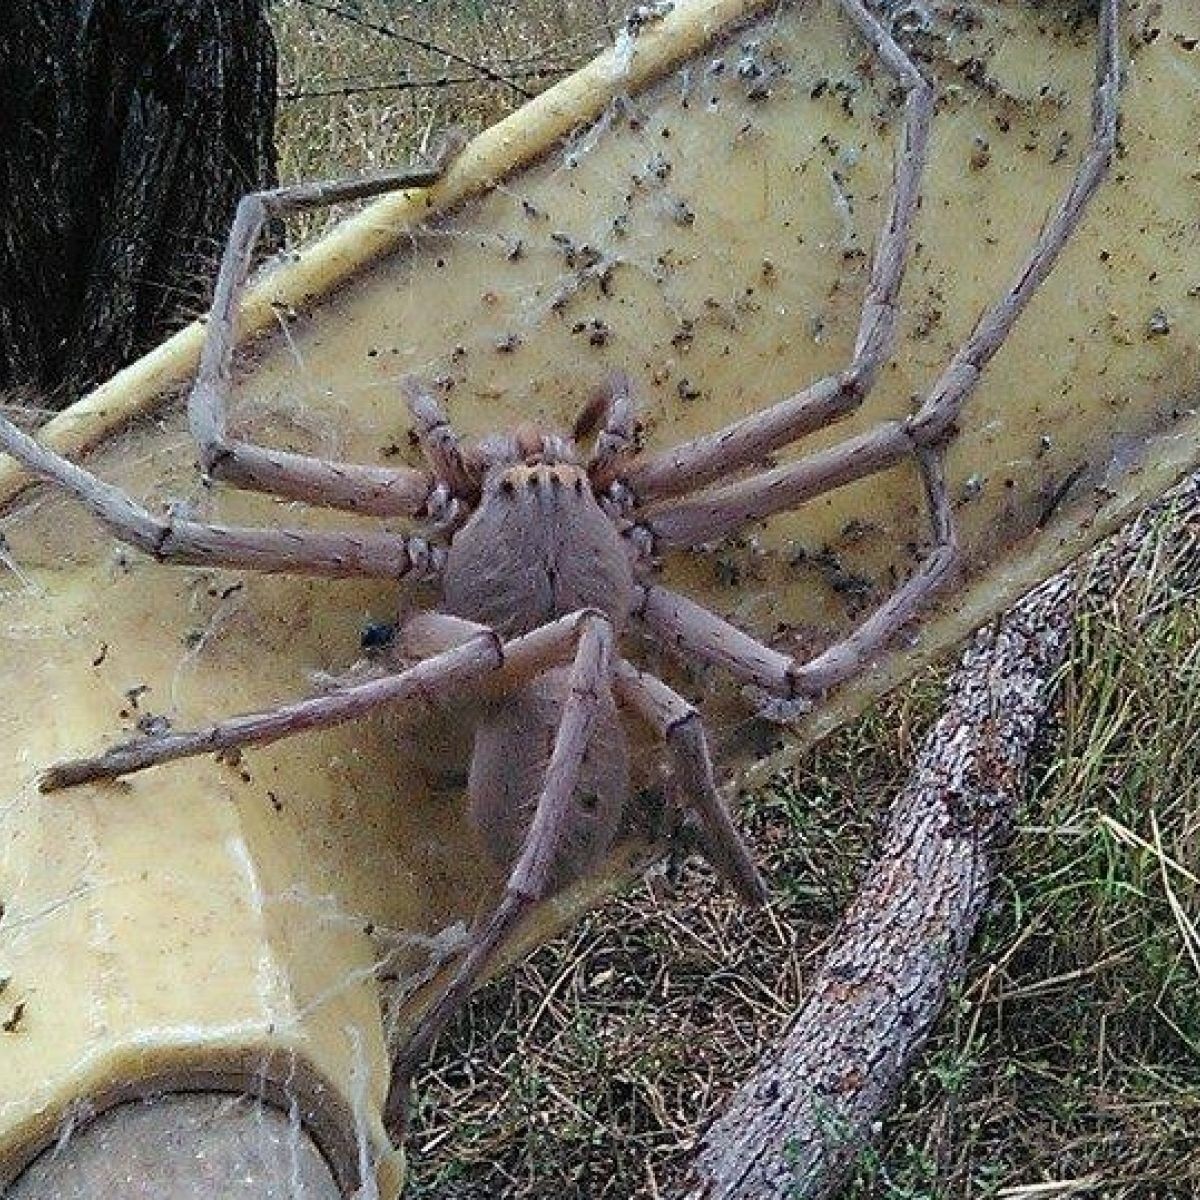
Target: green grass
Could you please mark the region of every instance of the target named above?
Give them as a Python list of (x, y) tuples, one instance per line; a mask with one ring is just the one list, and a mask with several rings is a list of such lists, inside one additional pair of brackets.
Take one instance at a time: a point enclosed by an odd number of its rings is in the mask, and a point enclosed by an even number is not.
[[(1100, 1200), (1181, 1200), (1200, 1195), (1200, 677), (1200, 612), (1192, 547), (1159, 533), (1113, 602), (1081, 624), (1063, 681), (1061, 708), (1041, 747), (1022, 817), (969, 969), (873, 1150), (863, 1152), (849, 1196), (914, 1200), (1085, 1196)], [(850, 897), (886, 806), (906, 777), (921, 737), (938, 712), (941, 676), (917, 680), (826, 742), (800, 768), (753, 796), (743, 817), (777, 897), (768, 912), (746, 914), (697, 865), (654, 880), (590, 917), (479, 996), (443, 1042), (422, 1087), (409, 1196), (626, 1199), (667, 1194), (701, 1126), (785, 1027), (831, 926)], [(429, 131), (453, 121), (478, 129), (520, 102), (513, 88), (485, 85), (285, 100), (279, 125), (283, 179), (341, 174), (406, 159)], [(474, 59), (570, 64), (604, 41), (615, 20), (602, 3), (437, 3), (347, 5), (363, 19), (416, 32)], [(275, 3), (284, 93), (334, 89), (442, 70), (439, 60), (298, 0)]]
[(1053, 1180), (1095, 1182), (1056, 1194), (1114, 1198), (1200, 1196), (1200, 949), (1193, 925), (1198, 911), (1200, 735), (1200, 605), (1177, 587), (1190, 563), (1158, 564), (1153, 574), (1130, 584), (1122, 598), (1081, 624), (1065, 679), (1059, 720), (1043, 746), (1018, 835), (1008, 855), (997, 904), (977, 944), (969, 978), (932, 1040), (898, 1111), (885, 1128), (883, 1156), (864, 1164), (855, 1197), (1050, 1196), (1020, 1189)]

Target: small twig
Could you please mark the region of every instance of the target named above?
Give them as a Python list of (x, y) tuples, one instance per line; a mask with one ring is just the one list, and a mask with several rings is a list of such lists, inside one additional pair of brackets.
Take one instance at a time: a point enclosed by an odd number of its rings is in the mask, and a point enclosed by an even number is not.
[(1200, 885), (1200, 877), (1165, 852), (1162, 848), (1151, 843), (1124, 824), (1108, 814), (1100, 814), (1099, 824), (1111, 833), (1116, 840), (1155, 855), (1162, 866), (1171, 868), (1193, 884)]
[(1167, 870), (1167, 856), (1162, 841), (1161, 832), (1156, 816), (1152, 810), (1150, 817), (1154, 839), (1154, 846), (1164, 891), (1183, 940), (1184, 947), (1198, 978), (1200, 978), (1200, 936), (1195, 923), (1179, 900), (1171, 882), (1170, 876)]
[(1058, 1200), (1095, 1189), (1101, 1182), (1100, 1176), (1090, 1175), (1079, 1179), (1054, 1181), (1037, 1184), (1023, 1185), (1003, 1189), (996, 1195), (1007, 1200)]
[(1037, 980), (1030, 985), (998, 993), (991, 998), (993, 1003), (998, 1004), (1030, 999), (1043, 996), (1070, 983), (1101, 974), (1105, 969), (1126, 961), (1135, 955), (1140, 947), (1128, 947), (1095, 961), (1083, 967)]

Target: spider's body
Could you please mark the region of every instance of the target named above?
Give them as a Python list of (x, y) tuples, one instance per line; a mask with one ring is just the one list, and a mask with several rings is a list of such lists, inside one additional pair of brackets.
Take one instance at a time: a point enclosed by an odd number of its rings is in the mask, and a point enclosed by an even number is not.
[(605, 613), (617, 629), (624, 629), (635, 597), (628, 545), (599, 504), (586, 471), (576, 463), (542, 452), (518, 463), (493, 466), (484, 479), (479, 506), (450, 542), (442, 584), (446, 612), (489, 626), (505, 637), (514, 636), (580, 609), (593, 608)]
[[(900, 89), (904, 112), (893, 181), (870, 265), (852, 356), (843, 369), (717, 431), (656, 453), (638, 453), (631, 388), (620, 378), (584, 411), (570, 438), (525, 428), (463, 448), (434, 397), (411, 387), (408, 401), (428, 470), (339, 463), (238, 441), (226, 428), (238, 301), (261, 229), (272, 216), (433, 182), (444, 165), (363, 180), (301, 185), (243, 199), (222, 264), (188, 417), (206, 473), (229, 484), (371, 515), (433, 520), (431, 539), (394, 533), (229, 527), (154, 515), (114, 487), (47, 450), (0, 417), (0, 444), (34, 472), (75, 494), (120, 538), (163, 561), (338, 577), (371, 576), (403, 582), (434, 576), (442, 586), (440, 609), (414, 617), (401, 632), (394, 659), (321, 695), (189, 732), (166, 732), (113, 747), (101, 756), (55, 765), (42, 778), (45, 789), (126, 773), (176, 758), (264, 742), (359, 716), (376, 707), (458, 698), (482, 701), (469, 774), (472, 813), (495, 858), (508, 872), (504, 894), (492, 915), (478, 924), (458, 972), (396, 1057), (387, 1118), (402, 1129), (411, 1074), (527, 908), (592, 868), (612, 843), (631, 785), (626, 721), (642, 721), (665, 744), (667, 795), (690, 813), (699, 844), (720, 875), (749, 903), (764, 899), (764, 883), (718, 795), (700, 715), (683, 696), (620, 656), (622, 635), (633, 628), (672, 653), (732, 672), (777, 716), (809, 707), (866, 666), (954, 578), (959, 550), (941, 460), (961, 409), (1075, 229), (1115, 155), (1119, 74), (1117, 0), (1099, 0), (1100, 33), (1091, 143), (1064, 198), (1045, 223), (1006, 293), (983, 315), (911, 414), (764, 471), (763, 462), (857, 409), (892, 352), (901, 289), (934, 107), (932, 87), (861, 0), (838, 2)], [(930, 517), (930, 550), (906, 581), (852, 632), (806, 663), (766, 644), (652, 578), (656, 549), (694, 549), (836, 488), (907, 461), (917, 464)], [(599, 426), (590, 455), (581, 448)]]
[[(496, 865), (506, 873), (516, 866), (535, 814), (570, 684), (569, 671), (555, 668), (499, 702), (487, 705), (475, 727), (468, 783), (470, 815)], [(556, 891), (596, 871), (613, 846), (631, 790), (629, 740), (611, 696), (605, 694), (597, 708), (595, 730), (584, 753), (562, 831), (562, 843), (555, 857), (551, 891)]]
[[(630, 547), (599, 502), (573, 440), (524, 429), (511, 437), (490, 438), (473, 457), (481, 462), (478, 506), (451, 539), (442, 576), (442, 610), (512, 638), (584, 609), (606, 615), (617, 637), (626, 628), (635, 594)], [(496, 864), (506, 871), (515, 867), (537, 807), (570, 684), (569, 671), (559, 668), (547, 671), (482, 710), (475, 728), (468, 784), (471, 817)], [(630, 791), (629, 742), (610, 693), (599, 696), (595, 731), (583, 753), (551, 885), (554, 891), (594, 871), (613, 845)]]

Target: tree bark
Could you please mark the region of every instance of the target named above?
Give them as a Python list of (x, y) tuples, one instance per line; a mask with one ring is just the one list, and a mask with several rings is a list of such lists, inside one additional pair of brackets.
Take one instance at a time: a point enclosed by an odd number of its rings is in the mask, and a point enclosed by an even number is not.
[[(1067, 654), (1078, 606), (1110, 595), (1132, 563), (1151, 522), (1162, 517), (1160, 504), (1091, 560), (1090, 567), (1076, 566), (1044, 583), (997, 623), (976, 634), (951, 683), (943, 713), (922, 747), (914, 773), (891, 807), (882, 846), (855, 900), (831, 939), (831, 947), (790, 1030), (705, 1134), (679, 1196), (686, 1200), (813, 1200), (833, 1194), (865, 1147), (937, 1017), (948, 991), (964, 974), (968, 946), (988, 902), (999, 854), (1012, 827), (1035, 735), (1054, 697), (1057, 673)], [(1193, 541), (1200, 512), (1200, 476), (1194, 476), (1170, 498), (1175, 537)]]
[(0, 17), (0, 389), (33, 390), (42, 402), (64, 404), (117, 370), (207, 303), (209, 284), (238, 199), (246, 191), (274, 184), (275, 47), (262, 0), (3, 0)]

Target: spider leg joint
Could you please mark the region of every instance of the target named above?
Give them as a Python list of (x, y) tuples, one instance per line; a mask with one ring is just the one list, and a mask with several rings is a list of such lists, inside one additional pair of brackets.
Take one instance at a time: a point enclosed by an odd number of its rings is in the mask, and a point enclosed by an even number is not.
[(656, 539), (652, 530), (645, 524), (641, 522), (632, 522), (623, 531), (623, 535), (634, 555), (635, 560), (640, 564), (649, 565), (654, 563), (656, 551)]
[(631, 488), (622, 481), (618, 480), (612, 483), (600, 493), (599, 499), (601, 506), (609, 517), (618, 520), (629, 518), (636, 504), (636, 498)]
[(424, 538), (414, 537), (408, 539), (406, 547), (410, 563), (406, 576), (410, 576), (416, 579), (437, 578), (445, 568), (447, 553), (444, 548), (432, 544)]

